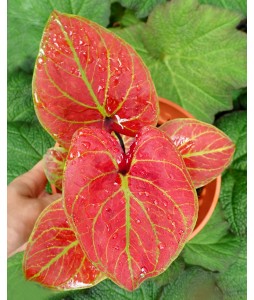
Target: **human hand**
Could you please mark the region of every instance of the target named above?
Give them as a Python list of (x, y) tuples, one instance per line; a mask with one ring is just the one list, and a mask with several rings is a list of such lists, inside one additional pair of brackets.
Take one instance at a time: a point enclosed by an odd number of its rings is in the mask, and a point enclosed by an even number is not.
[(41, 160), (29, 171), (13, 180), (7, 187), (7, 254), (10, 256), (17, 252), (24, 250), (24, 243), (26, 243), (33, 229), (35, 222), (43, 209), (55, 200), (61, 197), (61, 194), (57, 194), (51, 195), (45, 192), (47, 181), (43, 168), (43, 161)]

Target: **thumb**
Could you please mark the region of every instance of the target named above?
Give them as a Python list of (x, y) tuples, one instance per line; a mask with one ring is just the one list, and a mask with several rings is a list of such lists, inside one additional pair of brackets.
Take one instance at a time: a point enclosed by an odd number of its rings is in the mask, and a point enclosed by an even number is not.
[(8, 253), (8, 258), (16, 254), (17, 253), (25, 251), (27, 246), (27, 242), (25, 243), (21, 246), (15, 250), (10, 253)]
[(51, 195), (46, 193), (40, 197), (40, 202), (42, 206), (42, 209), (46, 208), (48, 205), (57, 200), (61, 198), (62, 198), (62, 194), (59, 193)]
[(13, 187), (15, 184), (15, 188), (17, 192), (21, 195), (26, 196), (31, 198), (36, 197), (38, 197), (43, 190), (44, 190), (47, 183), (47, 179), (44, 172), (43, 165), (43, 161), (41, 160), (30, 170), (22, 175), (13, 180), (11, 184)]

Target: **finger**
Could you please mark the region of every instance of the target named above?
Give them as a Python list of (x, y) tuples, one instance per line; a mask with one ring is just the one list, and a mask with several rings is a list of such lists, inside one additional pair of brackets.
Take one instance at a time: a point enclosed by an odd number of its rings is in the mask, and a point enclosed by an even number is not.
[(43, 165), (43, 160), (41, 160), (30, 170), (22, 175), (16, 178), (11, 184), (16, 186), (15, 187), (19, 193), (21, 195), (29, 197), (37, 197), (44, 190), (47, 183), (47, 179), (44, 172)]
[(9, 209), (8, 211), (7, 242), (8, 254), (11, 253), (20, 246), (27, 241), (31, 233), (35, 223), (42, 211), (51, 203), (58, 199), (63, 195), (59, 194), (56, 194), (54, 195), (49, 195), (44, 197), (40, 199), (36, 198), (26, 198), (23, 202), (23, 206), (17, 205), (18, 209), (11, 214)]
[(10, 253), (8, 253), (8, 258), (14, 255), (19, 252), (25, 251), (25, 250), (27, 246), (27, 242), (25, 243), (21, 246)]
[(60, 199), (61, 197), (62, 199), (62, 194), (58, 193), (56, 194), (50, 195), (46, 195), (42, 197), (41, 198), (40, 203), (41, 201), (41, 205), (43, 206), (43, 209), (56, 200)]

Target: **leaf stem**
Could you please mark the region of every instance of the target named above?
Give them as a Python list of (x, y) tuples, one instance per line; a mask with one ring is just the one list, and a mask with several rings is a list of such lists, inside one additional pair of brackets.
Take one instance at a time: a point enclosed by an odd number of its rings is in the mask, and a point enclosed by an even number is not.
[(125, 146), (123, 140), (121, 136), (118, 132), (114, 131), (115, 134), (118, 139), (120, 144), (122, 148), (124, 153), (125, 153)]

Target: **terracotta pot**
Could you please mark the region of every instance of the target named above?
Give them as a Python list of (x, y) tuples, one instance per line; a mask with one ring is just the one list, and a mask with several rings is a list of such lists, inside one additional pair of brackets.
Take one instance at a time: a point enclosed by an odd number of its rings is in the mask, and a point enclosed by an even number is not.
[[(208, 184), (203, 187), (200, 194), (198, 198), (199, 200), (199, 208), (198, 217), (195, 228), (190, 237), (189, 240), (198, 234), (204, 227), (207, 223), (211, 216), (215, 208), (219, 198), (221, 183), (221, 176), (218, 176), (217, 178)], [(163, 98), (159, 98), (160, 111), (160, 115), (158, 123), (160, 125), (164, 123), (169, 120), (177, 118), (194, 118), (193, 116), (178, 105), (170, 101)]]
[[(189, 239), (190, 240), (202, 230), (207, 223), (211, 216), (217, 204), (220, 192), (221, 182), (221, 175), (214, 180), (202, 188), (202, 190), (198, 197), (199, 203), (199, 207), (198, 218), (194, 229)], [(159, 126), (169, 120), (177, 118), (194, 118), (193, 116), (178, 105), (170, 101), (163, 98), (159, 98), (160, 114), (158, 124)], [(59, 192), (54, 185), (51, 185), (53, 195), (58, 192)], [(59, 146), (57, 142), (55, 146)]]

